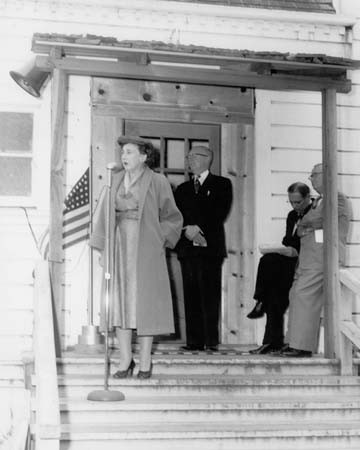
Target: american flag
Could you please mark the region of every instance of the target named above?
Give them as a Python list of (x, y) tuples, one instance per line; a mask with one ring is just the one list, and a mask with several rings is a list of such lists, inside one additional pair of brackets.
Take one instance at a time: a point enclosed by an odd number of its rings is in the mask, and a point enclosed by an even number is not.
[[(89, 176), (89, 167), (71, 190), (67, 196), (64, 203), (63, 218), (63, 223), (62, 248), (65, 249), (69, 247), (89, 238), (90, 214), (89, 189), (90, 189)], [(38, 240), (38, 249), (43, 259), (48, 259), (49, 253), (49, 227), (47, 227)]]
[(82, 176), (71, 190), (67, 196), (64, 203), (65, 208), (63, 212), (63, 242), (62, 247), (65, 249), (77, 243), (87, 239), (89, 236), (90, 212), (89, 191), (89, 170), (88, 168)]

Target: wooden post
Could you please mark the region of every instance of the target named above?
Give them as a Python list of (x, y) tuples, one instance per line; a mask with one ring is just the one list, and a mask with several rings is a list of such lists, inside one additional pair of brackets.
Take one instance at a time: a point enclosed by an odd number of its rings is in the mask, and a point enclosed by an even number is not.
[(324, 313), (325, 357), (330, 358), (339, 357), (339, 319), (339, 307), (340, 293), (339, 270), (338, 227), (338, 197), (337, 174), (337, 129), (336, 106), (336, 89), (327, 89), (322, 91), (323, 140), (323, 147), (322, 151), (323, 161), (324, 205), (324, 296), (325, 300), (324, 309)]
[(64, 189), (65, 181), (65, 143), (66, 121), (65, 110), (67, 97), (66, 92), (66, 87), (67, 77), (63, 70), (54, 69), (52, 77), (51, 121), (51, 164), (50, 187), (50, 201), (49, 258), (55, 317), (54, 323), (57, 330), (57, 352), (61, 347), (62, 314), (63, 300), (63, 263), (64, 253), (62, 247), (62, 239), (63, 205), (65, 193)]

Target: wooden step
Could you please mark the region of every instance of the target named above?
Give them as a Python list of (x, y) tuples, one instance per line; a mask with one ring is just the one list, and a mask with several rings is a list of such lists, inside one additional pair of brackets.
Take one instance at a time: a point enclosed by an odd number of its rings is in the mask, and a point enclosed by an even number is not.
[(121, 448), (128, 450), (218, 450), (222, 449), (231, 450), (268, 450), (311, 449), (323, 450), (338, 449), (355, 450), (360, 448), (360, 429), (358, 421), (349, 421), (345, 424), (330, 421), (320, 422), (307, 421), (299, 424), (295, 421), (285, 422), (258, 424), (235, 421), (223, 421), (215, 423), (203, 422), (173, 424), (165, 421), (146, 424), (139, 423), (111, 424), (106, 425), (94, 423), (62, 426), (61, 439), (61, 448), (69, 450), (113, 450)]
[[(264, 355), (257, 356), (241, 355), (209, 355), (201, 354), (195, 355), (153, 355), (153, 375), (159, 375), (163, 374), (170, 375), (201, 375), (248, 375), (248, 376), (265, 374), (300, 375), (339, 375), (339, 364), (338, 360), (324, 358), (320, 356), (309, 358), (287, 358)], [(58, 360), (58, 374), (97, 374), (101, 375), (104, 371), (104, 359), (97, 356), (80, 355), (76, 357), (65, 356)], [(110, 357), (111, 373), (115, 372), (119, 358), (115, 356)], [(135, 361), (138, 366), (138, 360), (135, 356)]]
[(125, 401), (111, 402), (97, 402), (80, 399), (61, 399), (60, 407), (62, 422), (74, 424), (83, 423), (113, 424), (126, 423), (132, 424), (138, 422), (145, 424), (154, 421), (172, 423), (219, 422), (223, 420), (229, 421), (275, 423), (288, 420), (300, 421), (313, 419), (317, 421), (328, 420), (334, 421), (347, 419), (360, 421), (360, 392), (358, 396), (330, 395), (310, 395), (282, 397), (243, 395), (235, 396), (227, 394), (220, 397), (191, 396), (147, 397), (142, 398), (128, 396)]
[[(239, 376), (227, 375), (222, 376), (210, 375), (155, 375), (147, 380), (138, 380), (136, 376), (120, 380), (109, 377), (109, 388), (119, 390), (127, 396), (153, 396), (166, 397), (170, 395), (182, 396), (187, 395), (210, 395), (218, 397), (227, 394), (237, 395), (242, 394), (264, 395), (269, 394), (275, 397), (279, 395), (324, 394), (332, 394), (341, 393), (345, 395), (350, 394), (356, 395), (360, 393), (360, 377), (323, 376), (303, 375), (295, 377), (284, 375), (255, 375), (249, 376), (243, 375)], [(60, 396), (85, 398), (90, 391), (102, 389), (104, 380), (102, 375), (87, 375), (75, 374), (73, 375), (58, 375)], [(36, 384), (36, 377), (33, 377), (33, 383)]]

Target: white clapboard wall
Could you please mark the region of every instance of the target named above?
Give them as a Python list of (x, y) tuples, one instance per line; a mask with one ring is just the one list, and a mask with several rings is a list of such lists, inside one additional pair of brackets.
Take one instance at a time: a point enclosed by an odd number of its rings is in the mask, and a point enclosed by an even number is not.
[[(256, 124), (256, 134), (258, 141), (256, 150), (258, 163), (257, 176), (257, 242), (280, 242), (284, 234), (286, 216), (290, 208), (286, 192), (288, 186), (295, 181), (305, 182), (311, 187), (308, 177), (313, 165), (320, 162), (322, 158), (321, 117), (321, 95), (317, 93), (287, 92), (269, 92), (257, 91), (258, 110), (261, 106), (263, 111), (258, 111), (258, 120)], [(360, 277), (360, 149), (359, 145), (360, 101), (357, 94), (359, 86), (355, 85), (353, 93), (348, 96), (338, 95), (337, 102), (338, 130), (338, 188), (349, 197), (352, 207), (352, 217), (347, 245), (347, 255), (346, 266), (354, 273)], [(360, 314), (360, 303), (355, 308), (355, 317)]]
[[(274, 11), (270, 20), (237, 16), (233, 14), (213, 15), (208, 5), (179, 5), (178, 12), (152, 11), (134, 8), (135, 3), (107, 1), (100, 5), (98, 1), (55, 2), (30, 0), (15, 2), (1, 0), (0, 37), (2, 44), (0, 80), (1, 97), (0, 110), (34, 111), (36, 118), (34, 125), (34, 198), (29, 207), (29, 215), (37, 238), (47, 225), (49, 212), (50, 138), (50, 85), (41, 100), (34, 99), (17, 87), (8, 75), (8, 70), (19, 70), (30, 57), (32, 33), (87, 34), (110, 36), (119, 39), (137, 39), (156, 40), (173, 43), (266, 51), (327, 53), (336, 56), (344, 56), (344, 49), (351, 51), (350, 44), (345, 44), (346, 31), (344, 26), (312, 22), (296, 23), (296, 13), (286, 22), (277, 19), (278, 12)], [(321, 134), (320, 125), (320, 96), (315, 94), (280, 94), (258, 91), (255, 132), (256, 182), (256, 228), (257, 242), (280, 239), (283, 233), (284, 221), (287, 210), (285, 191), (288, 184), (294, 180), (306, 180), (312, 164), (320, 159)], [(31, 349), (32, 319), (32, 271), (38, 254), (23, 211), (19, 207), (0, 204), (0, 354), (20, 355), (21, 350)], [(354, 90), (349, 96), (339, 96), (339, 173), (340, 187), (352, 200), (354, 215), (348, 249), (348, 261), (355, 273), (360, 274), (360, 221), (359, 164), (360, 120), (358, 120), (360, 99), (359, 74), (354, 74)], [(87, 167), (91, 133), (89, 101), (89, 78), (73, 77), (69, 81), (66, 182), (65, 188), (67, 193)], [(75, 344), (82, 325), (87, 323), (86, 306), (88, 291), (88, 257), (85, 243), (66, 251), (64, 286), (65, 299), (62, 318), (64, 346)], [(360, 60), (358, 35), (353, 36), (353, 57)], [(177, 7), (177, 2), (168, 2), (172, 9)]]

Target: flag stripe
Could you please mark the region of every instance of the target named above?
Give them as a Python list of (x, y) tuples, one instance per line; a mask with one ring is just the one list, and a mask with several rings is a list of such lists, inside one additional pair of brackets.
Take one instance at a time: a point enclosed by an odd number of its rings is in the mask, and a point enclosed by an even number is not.
[[(70, 217), (63, 221), (63, 226), (67, 226), (67, 225), (77, 221), (83, 218), (88, 218), (88, 217), (90, 214), (88, 206), (82, 213), (80, 212), (79, 211), (77, 215), (73, 215), (73, 217)], [(83, 208), (85, 208), (84, 206)]]
[(80, 225), (69, 230), (63, 233), (63, 239), (65, 239), (73, 234), (78, 233), (76, 232), (82, 231), (88, 234), (88, 223), (83, 223), (85, 224)]
[(63, 249), (65, 249), (73, 245), (89, 238), (89, 233), (86, 234), (76, 239), (71, 240), (64, 244), (63, 245)]
[(88, 226), (89, 224), (89, 217), (85, 217), (80, 220), (78, 220), (74, 222), (72, 222), (63, 227), (63, 233), (65, 233), (77, 227), (78, 226), (84, 225), (84, 224)]

